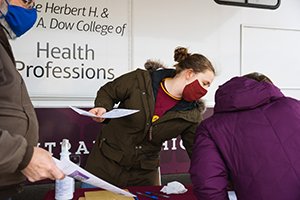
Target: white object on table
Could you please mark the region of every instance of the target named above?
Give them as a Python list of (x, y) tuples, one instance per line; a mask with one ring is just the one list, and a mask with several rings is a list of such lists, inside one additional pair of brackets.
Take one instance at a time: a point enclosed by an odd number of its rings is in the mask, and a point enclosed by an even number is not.
[(187, 190), (183, 184), (177, 181), (172, 181), (174, 182), (170, 182), (160, 190), (162, 192), (168, 194), (181, 194), (187, 192)]

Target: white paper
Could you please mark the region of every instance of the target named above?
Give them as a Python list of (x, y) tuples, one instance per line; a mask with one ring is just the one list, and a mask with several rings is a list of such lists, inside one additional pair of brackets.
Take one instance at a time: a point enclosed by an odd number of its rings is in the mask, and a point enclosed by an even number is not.
[(129, 109), (125, 109), (117, 108), (105, 113), (101, 116), (97, 116), (89, 112), (82, 109), (77, 108), (72, 106), (68, 106), (72, 109), (79, 114), (82, 115), (90, 117), (101, 118), (118, 118), (133, 114), (137, 112), (139, 112), (139, 110)]
[(82, 115), (91, 117), (100, 118), (100, 117), (93, 114), (89, 112), (82, 109), (77, 108), (72, 106), (69, 106), (69, 107), (79, 114)]
[(105, 118), (117, 118), (122, 117), (133, 114), (137, 112), (139, 112), (139, 110), (127, 109), (115, 108), (117, 109), (114, 109), (108, 112), (105, 113), (100, 117)]
[(237, 200), (237, 199), (236, 195), (234, 191), (228, 191), (228, 195), (230, 200)]
[(129, 197), (137, 197), (131, 193), (126, 191), (111, 184), (93, 175), (74, 163), (68, 160), (59, 160), (53, 157), (54, 160), (59, 169), (63, 171), (64, 174), (75, 179), (92, 185), (109, 191)]

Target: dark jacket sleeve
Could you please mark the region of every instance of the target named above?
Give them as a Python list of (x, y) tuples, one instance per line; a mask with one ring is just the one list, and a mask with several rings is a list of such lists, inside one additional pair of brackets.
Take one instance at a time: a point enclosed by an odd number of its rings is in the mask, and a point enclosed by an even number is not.
[[(26, 140), (22, 136), (18, 135), (13, 136), (6, 131), (0, 128), (0, 145), (1, 149), (0, 154), (0, 174), (11, 173), (15, 172), (19, 167), (19, 171), (20, 170), (20, 165), (23, 161), (25, 157), (28, 157), (30, 161), (30, 159), (32, 155), (25, 156), (25, 154), (31, 154), (27, 148), (27, 144)], [(27, 166), (28, 163), (27, 163), (23, 165)], [(25, 168), (23, 166), (21, 168)]]
[[(28, 146), (26, 139), (22, 136), (17, 134), (10, 133), (2, 127), (0, 127), (0, 175), (3, 174), (13, 173), (17, 170), (21, 170), (25, 168), (29, 163), (32, 157), (33, 153), (33, 146)], [(1, 58), (0, 60), (0, 87), (4, 84), (5, 84), (7, 77), (5, 76), (3, 64)]]
[(194, 141), (196, 128), (197, 128), (197, 124), (190, 126), (185, 132), (181, 134), (181, 138), (183, 142), (183, 146), (184, 146), (188, 154), (188, 155), (190, 159), (192, 157), (192, 153)]
[(98, 90), (96, 99), (95, 100), (95, 107), (103, 107), (107, 110), (111, 110), (115, 104), (116, 104), (123, 101), (127, 98), (128, 98), (130, 94), (130, 90), (132, 89), (132, 85), (136, 80), (136, 71), (134, 71), (123, 75), (110, 82), (107, 83)]
[[(25, 96), (25, 98), (20, 95), (27, 93), (26, 88), (23, 88), (20, 81), (15, 75), (19, 75), (18, 71), (9, 70), (15, 68), (15, 62), (14, 57), (12, 53), (10, 45), (4, 32), (3, 27), (0, 27), (0, 73), (0, 96), (1, 94), (0, 103), (1, 110), (0, 117), (1, 122), (0, 129), (0, 174), (2, 182), (5, 179), (2, 179), (3, 174), (8, 175), (7, 180), (13, 181), (17, 181), (18, 179), (15, 180), (9, 176), (18, 170), (22, 170), (27, 166), (31, 159), (33, 154), (33, 146), (28, 144), (26, 138), (31, 137), (31, 133), (25, 136), (26, 126), (23, 133), (21, 130), (24, 130), (20, 128), (19, 129), (19, 125), (14, 118), (15, 117), (18, 118), (16, 106), (23, 106), (18, 104), (20, 99), (26, 103), (30, 101), (29, 97)], [(6, 110), (10, 110), (15, 114), (7, 115)], [(28, 124), (30, 123), (24, 120), (23, 124)], [(11, 129), (6, 127), (14, 127)], [(12, 99), (16, 101), (11, 102)], [(18, 130), (21, 132), (15, 131), (13, 130)], [(13, 117), (8, 117), (9, 116), (15, 116)], [(9, 103), (7, 106), (7, 101)]]
[(191, 178), (193, 185), (194, 192), (198, 200), (229, 200), (226, 188), (228, 184), (226, 167), (220, 155), (216, 146), (205, 127), (201, 124), (198, 128), (196, 133), (195, 140), (191, 162), (190, 169)]

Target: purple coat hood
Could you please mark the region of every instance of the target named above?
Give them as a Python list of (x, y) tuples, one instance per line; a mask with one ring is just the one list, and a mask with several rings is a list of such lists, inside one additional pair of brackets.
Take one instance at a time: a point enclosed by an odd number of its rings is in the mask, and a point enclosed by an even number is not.
[(242, 110), (252, 109), (270, 102), (280, 97), (283, 97), (283, 95), (277, 87), (272, 84), (265, 82), (260, 82), (250, 79), (243, 77), (235, 77), (223, 85), (219, 87), (216, 93), (215, 98), (215, 103), (214, 112), (224, 112)]
[(191, 178), (196, 196), (200, 200), (228, 200), (227, 189), (229, 181), (233, 183), (234, 189), (239, 200), (300, 200), (300, 103), (298, 100), (284, 96), (277, 87), (272, 84), (264, 82), (259, 82), (243, 77), (235, 77), (218, 88), (215, 97), (215, 107), (213, 116), (203, 121), (197, 129), (193, 150), (190, 169)]

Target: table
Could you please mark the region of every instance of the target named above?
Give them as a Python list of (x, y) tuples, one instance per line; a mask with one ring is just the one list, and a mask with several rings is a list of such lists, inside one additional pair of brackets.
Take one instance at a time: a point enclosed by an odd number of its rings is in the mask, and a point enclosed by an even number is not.
[[(186, 193), (182, 194), (173, 194), (167, 195), (171, 197), (169, 198), (167, 198), (159, 197), (159, 200), (169, 199), (174, 200), (197, 200), (193, 193), (192, 187), (190, 184), (189, 186), (185, 186), (188, 190)], [(136, 186), (132, 187), (129, 187), (125, 188), (127, 189), (132, 193), (136, 195), (136, 192), (141, 192), (143, 193), (147, 191), (155, 192), (159, 193), (160, 189), (164, 186)], [(78, 190), (77, 188), (74, 194), (73, 200), (78, 200), (80, 196), (81, 197), (84, 197), (84, 192), (88, 191), (92, 191), (101, 190), (100, 188), (91, 188), (85, 189), (79, 188)], [(55, 192), (54, 190), (50, 190), (45, 196), (44, 200), (54, 200), (55, 198)], [(139, 195), (137, 195), (139, 200), (151, 200), (150, 198)]]

